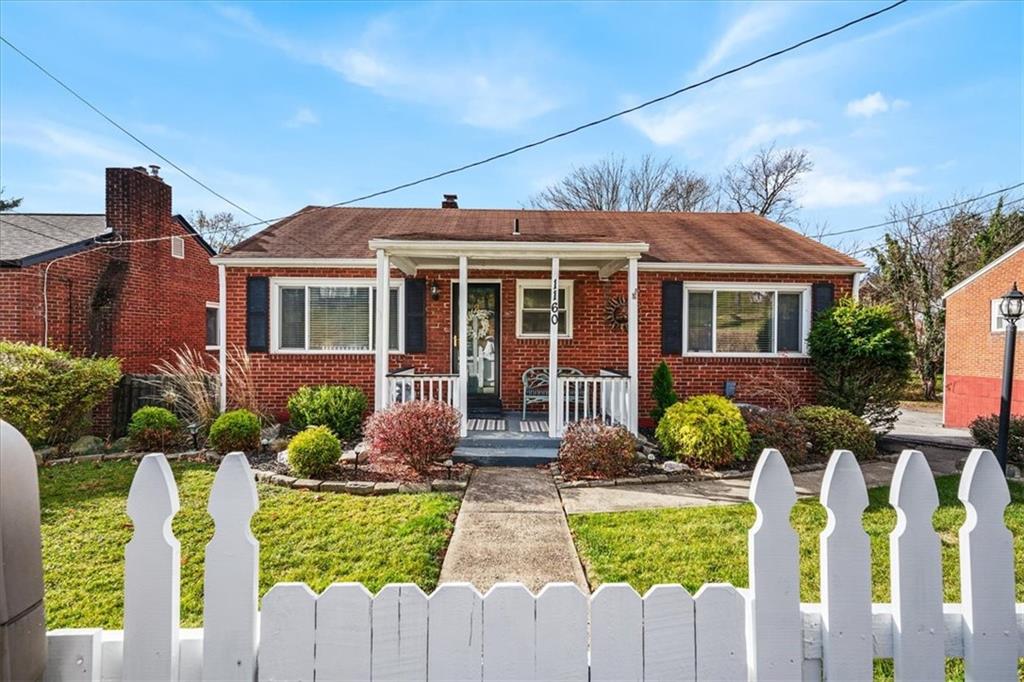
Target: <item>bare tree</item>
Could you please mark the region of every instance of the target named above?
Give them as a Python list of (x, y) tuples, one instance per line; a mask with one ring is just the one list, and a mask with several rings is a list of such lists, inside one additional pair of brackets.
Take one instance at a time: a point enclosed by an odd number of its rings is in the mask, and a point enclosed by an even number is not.
[(232, 213), (228, 212), (220, 212), (210, 215), (205, 214), (201, 209), (191, 212), (190, 221), (196, 230), (218, 254), (243, 240), (246, 236), (248, 228), (237, 222)]
[(622, 157), (611, 156), (586, 166), (574, 167), (566, 177), (531, 198), (530, 203), (533, 207), (562, 210), (629, 211), (697, 211), (711, 209), (717, 189), (704, 177), (687, 169), (675, 166), (670, 159), (659, 160), (649, 154), (643, 156), (636, 165), (628, 166)]
[(722, 182), (725, 198), (737, 211), (752, 212), (779, 222), (785, 222), (794, 216), (799, 207), (794, 191), (802, 176), (814, 168), (806, 150), (792, 149), (777, 150), (774, 144), (760, 148), (750, 160), (738, 162), (726, 170)]

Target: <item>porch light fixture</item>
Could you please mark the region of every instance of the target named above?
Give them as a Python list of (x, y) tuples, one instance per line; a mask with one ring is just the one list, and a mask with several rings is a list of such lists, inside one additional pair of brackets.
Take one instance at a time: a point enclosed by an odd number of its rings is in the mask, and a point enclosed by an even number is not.
[(431, 300), (437, 301), (440, 297), (440, 288), (436, 281), (432, 281), (430, 287), (430, 294)]
[(1009, 428), (1012, 394), (1017, 324), (1024, 312), (1024, 294), (1019, 290), (1015, 281), (1011, 289), (1002, 298), (999, 305), (999, 313), (1005, 321), (1006, 333), (1002, 389), (1001, 396), (996, 457), (1005, 475), (1006, 470)]

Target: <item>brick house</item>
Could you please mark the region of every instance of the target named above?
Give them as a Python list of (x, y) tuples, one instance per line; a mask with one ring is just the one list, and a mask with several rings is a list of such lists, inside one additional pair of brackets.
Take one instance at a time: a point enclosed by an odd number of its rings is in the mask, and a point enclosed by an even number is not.
[[(946, 342), (944, 375), (943, 422), (948, 427), (965, 427), (976, 417), (999, 413), (1005, 342), (1005, 322), (998, 314), (998, 302), (1014, 282), (1024, 282), (1024, 241), (1005, 254), (946, 292), (944, 296), (946, 308)], [(1013, 415), (1024, 415), (1024, 335), (1018, 331), (1011, 411)]]
[(217, 268), (209, 262), (214, 252), (181, 215), (172, 215), (172, 189), (156, 173), (140, 168), (107, 168), (105, 214), (0, 213), (0, 339), (38, 343), (69, 349), (76, 354), (120, 357), (124, 373), (153, 373), (152, 365), (183, 346), (213, 349), (216, 344), (218, 300)]
[[(522, 409), (524, 373), (579, 371), (531, 390), (549, 399), (529, 406), (548, 416), (547, 431), (556, 436), (568, 421), (597, 414), (636, 428), (650, 409), (651, 373), (662, 359), (670, 365), (680, 395), (728, 392), (738, 400), (772, 404), (783, 390), (795, 392), (800, 400), (811, 401), (815, 386), (805, 341), (813, 312), (854, 294), (863, 264), (769, 220), (751, 214), (583, 212), (460, 209), (449, 194), (440, 209), (305, 208), (216, 257), (225, 305), (223, 338), (248, 349), (263, 402), (272, 410), (283, 411), (288, 396), (303, 384), (344, 383), (362, 387), (380, 409), (398, 400), (436, 396), (462, 408), (464, 430), (467, 416)], [(389, 338), (388, 348), (374, 343), (374, 338)]]

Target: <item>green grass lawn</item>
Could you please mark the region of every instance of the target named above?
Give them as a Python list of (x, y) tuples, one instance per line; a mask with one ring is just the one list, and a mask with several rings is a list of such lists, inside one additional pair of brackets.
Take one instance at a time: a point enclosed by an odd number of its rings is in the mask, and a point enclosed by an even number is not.
[[(302, 581), (318, 592), (335, 581), (361, 581), (372, 591), (390, 582), (415, 582), (428, 592), (435, 587), (460, 500), (447, 494), (396, 495), (380, 497), (363, 497), (329, 493), (318, 494), (259, 484), (260, 509), (253, 518), (253, 531), (260, 544), (260, 595), (279, 581)], [(132, 525), (125, 511), (126, 497), (137, 465), (126, 460), (90, 464), (69, 464), (40, 469), (43, 550), (48, 628), (75, 627), (122, 628), (124, 547), (131, 537)], [(181, 545), (181, 619), (185, 628), (202, 625), (203, 552), (213, 533), (213, 523), (206, 510), (215, 468), (199, 462), (172, 462), (182, 505), (172, 524)]]
[[(747, 532), (756, 518), (752, 503), (728, 506), (574, 515), (568, 521), (592, 588), (607, 582), (628, 582), (641, 593), (658, 583), (680, 583), (693, 593), (705, 582), (729, 582), (739, 586), (748, 586), (747, 553)], [(960, 602), (958, 532), (966, 514), (956, 495), (959, 476), (936, 478), (940, 501), (933, 523), (941, 538), (945, 602)], [(819, 536), (826, 524), (826, 511), (816, 500), (801, 500), (795, 505), (791, 518), (800, 540), (801, 601), (820, 602)], [(870, 504), (864, 515), (864, 526), (871, 539), (873, 594), (874, 602), (888, 602), (890, 598), (888, 535), (895, 526), (896, 514), (888, 504), (888, 486), (869, 490)], [(1011, 501), (1004, 518), (1014, 537), (1017, 601), (1024, 601), (1024, 501), (1024, 486), (1010, 483)], [(892, 664), (875, 666), (880, 678), (887, 678)], [(952, 677), (962, 676), (957, 663), (952, 663), (948, 670)]]

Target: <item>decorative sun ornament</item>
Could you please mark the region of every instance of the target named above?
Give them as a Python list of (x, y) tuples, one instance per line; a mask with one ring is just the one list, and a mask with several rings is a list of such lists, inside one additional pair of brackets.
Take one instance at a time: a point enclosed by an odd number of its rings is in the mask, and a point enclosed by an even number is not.
[(628, 310), (626, 296), (618, 295), (620, 296), (611, 296), (606, 299), (605, 306), (605, 320), (614, 330), (624, 330), (628, 325)]

